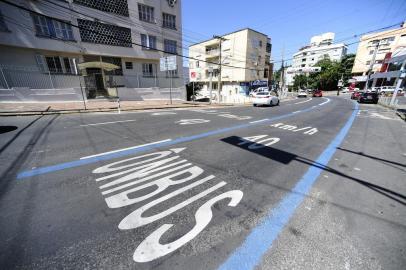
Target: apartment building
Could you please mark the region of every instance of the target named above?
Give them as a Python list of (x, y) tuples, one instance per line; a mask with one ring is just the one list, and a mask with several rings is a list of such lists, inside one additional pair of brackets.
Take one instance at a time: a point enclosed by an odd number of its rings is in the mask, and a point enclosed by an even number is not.
[(315, 65), (319, 61), (325, 58), (328, 58), (333, 61), (340, 61), (343, 56), (347, 54), (347, 47), (344, 43), (334, 44), (333, 45), (335, 34), (331, 32), (315, 36), (313, 36), (309, 45), (302, 47), (298, 52), (293, 55), (292, 68), (297, 69), (311, 67)]
[[(358, 82), (365, 82), (366, 80), (367, 74), (374, 56), (375, 54), (375, 60), (372, 66), (371, 73), (376, 73), (385, 70), (385, 59), (390, 59), (390, 58), (406, 48), (406, 23), (402, 23), (404, 24), (399, 28), (389, 30), (381, 32), (378, 32), (362, 36), (359, 43), (353, 68), (352, 73)], [(392, 84), (396, 78), (392, 78)]]
[[(201, 93), (207, 93), (209, 90), (210, 80), (212, 80), (213, 98), (225, 102), (241, 102), (242, 98), (248, 95), (250, 87), (257, 85), (267, 85), (270, 78), (270, 68), (271, 40), (264, 34), (249, 28), (248, 28), (229, 33), (221, 36), (221, 53), (220, 50), (220, 38), (215, 38), (189, 46), (189, 55), (192, 59), (189, 60), (189, 76), (190, 82), (198, 83), (202, 85)], [(220, 54), (222, 67), (221, 72), (221, 90), (218, 86)]]
[(68, 89), (84, 87), (88, 98), (111, 95), (110, 88), (120, 88), (120, 92), (136, 99), (154, 99), (167, 98), (170, 85), (175, 88), (173, 96), (184, 99), (185, 95), (181, 57), (177, 57), (178, 71), (159, 71), (159, 58), (182, 53), (182, 34), (181, 1), (163, 0), (141, 0), (135, 1), (121, 0), (113, 1), (91, 0), (68, 0), (64, 1), (50, 0), (45, 1), (23, 0), (16, 0), (12, 3), (36, 12), (32, 12), (0, 2), (0, 64), (2, 75), (0, 79), (0, 88), (13, 89), (27, 88), (32, 89)]
[(307, 74), (313, 71), (313, 66), (319, 61), (323, 59), (327, 58), (333, 61), (340, 61), (342, 57), (347, 54), (347, 46), (343, 43), (334, 44), (335, 33), (328, 32), (320, 35), (314, 36), (310, 39), (310, 44), (300, 48), (298, 52), (294, 54), (291, 67), (287, 69), (286, 78), (287, 85), (293, 85), (294, 82), (293, 77), (298, 74)]

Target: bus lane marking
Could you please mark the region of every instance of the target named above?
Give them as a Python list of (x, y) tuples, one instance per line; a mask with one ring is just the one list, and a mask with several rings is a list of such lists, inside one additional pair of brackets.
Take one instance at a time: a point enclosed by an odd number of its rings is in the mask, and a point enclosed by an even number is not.
[[(157, 224), (156, 229), (144, 238), (134, 249), (133, 258), (134, 262), (150, 262), (175, 251), (191, 241), (209, 225), (213, 217), (212, 207), (217, 203), (224, 200), (228, 201), (227, 206), (236, 207), (243, 198), (243, 192), (239, 190), (228, 190), (226, 181), (218, 181), (214, 175), (205, 173), (203, 169), (178, 155), (187, 148), (175, 148), (169, 150), (150, 153), (121, 160), (104, 165), (93, 170), (93, 174), (98, 176), (95, 180), (100, 186), (101, 193), (108, 207), (114, 209), (125, 207), (131, 208), (137, 203), (153, 198), (153, 200), (144, 205), (134, 209), (118, 223), (119, 230), (132, 230), (156, 222), (200, 200), (207, 198), (195, 212), (195, 224), (193, 228), (178, 238), (168, 243), (163, 243), (159, 240), (176, 224)], [(153, 207), (170, 205), (170, 199), (179, 196), (185, 196), (186, 192), (201, 185), (210, 182), (214, 184), (202, 191), (198, 191), (190, 197), (177, 204), (147, 217), (144, 213)], [(163, 194), (169, 187), (181, 185), (181, 187), (166, 194)], [(225, 190), (220, 195), (210, 196), (214, 191)], [(186, 186), (180, 184), (187, 184)]]

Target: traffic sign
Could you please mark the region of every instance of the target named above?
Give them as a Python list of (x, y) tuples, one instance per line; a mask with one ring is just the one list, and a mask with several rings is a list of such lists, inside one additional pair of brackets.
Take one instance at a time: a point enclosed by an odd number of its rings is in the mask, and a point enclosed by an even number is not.
[(160, 71), (176, 70), (177, 69), (176, 56), (167, 56), (169, 57), (164, 57), (160, 58)]

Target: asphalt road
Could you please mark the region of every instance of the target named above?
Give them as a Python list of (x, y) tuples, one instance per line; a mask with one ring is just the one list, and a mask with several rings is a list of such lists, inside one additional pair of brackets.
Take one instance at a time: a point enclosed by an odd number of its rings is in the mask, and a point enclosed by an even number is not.
[(335, 97), (291, 100), (274, 107), (226, 107), (222, 108), (157, 110), (141, 112), (81, 114), (1, 118), (0, 163), (0, 264), (2, 269), (295, 269), (404, 269), (406, 262), (406, 161), (405, 123), (390, 111), (375, 105), (357, 105), (346, 97)]

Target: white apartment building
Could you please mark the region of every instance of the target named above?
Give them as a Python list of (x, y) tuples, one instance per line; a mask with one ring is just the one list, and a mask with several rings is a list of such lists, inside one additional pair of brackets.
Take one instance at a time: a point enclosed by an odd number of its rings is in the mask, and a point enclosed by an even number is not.
[[(87, 98), (112, 95), (110, 91), (113, 87), (119, 89), (120, 95), (129, 99), (167, 99), (169, 88), (172, 83), (174, 98), (185, 99), (185, 93), (181, 57), (177, 57), (178, 70), (162, 72), (159, 69), (159, 58), (182, 53), (182, 34), (181, 1), (165, 0), (119, 0), (113, 1), (91, 0), (68, 0), (64, 1), (52, 0), (43, 1), (27, 0), (14, 0), (13, 3), (35, 12), (29, 11), (0, 2), (0, 88), (23, 92), (51, 89), (62, 91), (68, 89), (73, 93), (81, 87), (86, 89)], [(0, 91), (0, 100), (7, 99), (9, 92), (3, 96)]]
[(333, 61), (340, 61), (342, 57), (346, 55), (347, 51), (347, 47), (344, 43), (334, 44), (335, 33), (330, 32), (319, 35), (313, 36), (310, 41), (310, 44), (301, 48), (298, 52), (293, 55), (291, 70), (298, 71), (296, 72), (287, 72), (286, 79), (293, 84), (293, 78), (296, 74), (300, 74), (302, 69), (306, 71), (306, 68), (312, 67), (319, 61), (323, 59), (328, 58)]
[[(372, 60), (376, 50), (375, 60), (373, 64), (371, 72), (375, 73), (386, 70), (384, 66), (382, 71), (381, 69), (384, 64), (385, 60), (396, 56), (397, 53), (403, 51), (406, 47), (406, 23), (403, 23), (402, 27), (381, 32), (378, 32), (362, 36), (359, 43), (353, 68), (352, 73), (358, 82), (365, 82), (369, 68), (370, 68)], [(382, 77), (378, 84), (379, 85), (384, 84), (393, 85), (396, 78), (390, 78), (390, 84), (385, 81), (386, 77)], [(376, 79), (373, 84), (376, 85)]]
[[(201, 92), (205, 93), (209, 92), (210, 77), (212, 80), (213, 98), (225, 102), (242, 102), (249, 92), (251, 86), (257, 84), (262, 84), (267, 85), (270, 74), (270, 64), (271, 42), (267, 35), (248, 28), (229, 33), (221, 36), (221, 61), (222, 65), (221, 76), (221, 91), (218, 89), (220, 49), (220, 40), (216, 38), (189, 46), (189, 56), (193, 59), (189, 59), (189, 81), (203, 85)], [(213, 69), (213, 76), (208, 72)]]

